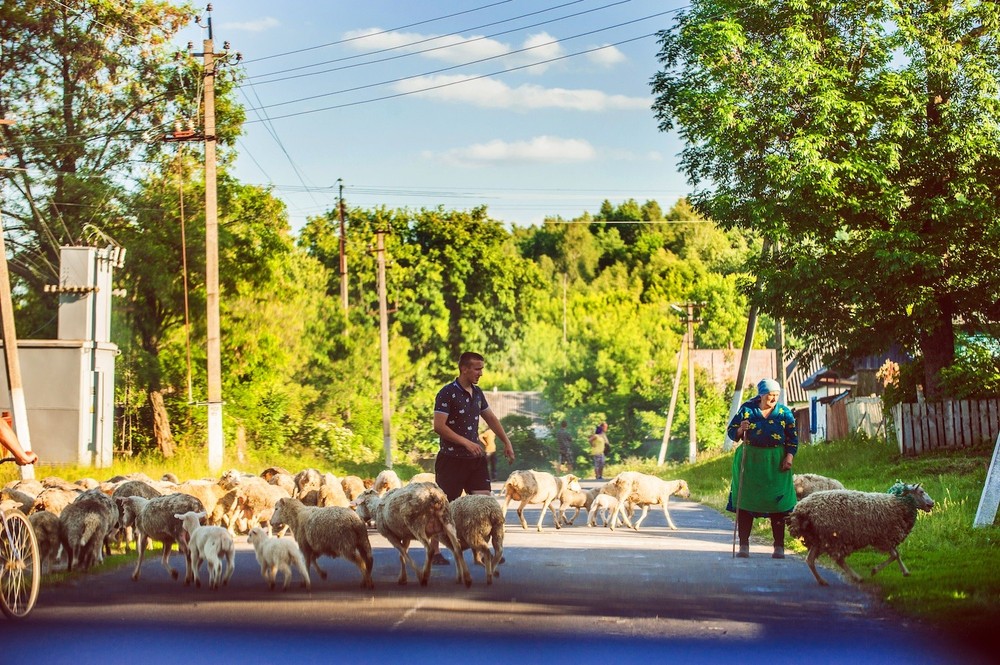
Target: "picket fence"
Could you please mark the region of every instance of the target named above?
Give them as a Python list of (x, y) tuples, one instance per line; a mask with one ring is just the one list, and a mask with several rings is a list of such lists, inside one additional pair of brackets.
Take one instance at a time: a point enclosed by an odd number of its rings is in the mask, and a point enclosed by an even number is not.
[(966, 400), (896, 404), (891, 408), (896, 438), (901, 455), (918, 455), (926, 451), (949, 448), (961, 448), (993, 442), (1000, 431), (1000, 397), (980, 400)]

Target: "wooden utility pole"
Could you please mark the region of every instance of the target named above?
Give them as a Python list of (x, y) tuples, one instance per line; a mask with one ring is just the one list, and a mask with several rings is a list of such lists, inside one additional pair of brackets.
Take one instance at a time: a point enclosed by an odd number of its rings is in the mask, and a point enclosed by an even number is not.
[(346, 318), (348, 310), (348, 278), (346, 258), (346, 253), (345, 212), (345, 208), (343, 196), (343, 181), (339, 177), (337, 181), (339, 188), (338, 200), (339, 222), (339, 259), (340, 281), (340, 290), (343, 310)]
[(392, 454), (391, 431), (389, 365), (387, 292), (386, 285), (385, 262), (384, 231), (379, 230), (376, 237), (377, 241), (376, 249), (378, 272), (378, 291), (380, 322), (381, 391), (382, 397), (383, 432), (385, 459), (386, 468), (392, 469)]
[[(2, 335), (7, 381), (11, 401), (12, 415), (12, 427), (23, 450), (31, 451), (30, 436), (20, 368), (8, 265), (6, 257), (5, 232), (0, 218), (0, 284), (0, 331)], [(21, 479), (34, 479), (34, 465), (19, 466)], [(0, 125), (12, 125), (13, 121), (5, 118), (0, 120)]]

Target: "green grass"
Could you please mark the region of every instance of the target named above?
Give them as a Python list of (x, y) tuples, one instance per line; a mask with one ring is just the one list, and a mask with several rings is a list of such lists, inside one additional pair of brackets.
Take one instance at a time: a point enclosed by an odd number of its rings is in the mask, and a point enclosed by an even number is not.
[[(942, 628), (961, 638), (983, 640), (1000, 621), (1000, 573), (997, 569), (1000, 532), (996, 522), (987, 528), (972, 529), (993, 447), (934, 452), (918, 457), (901, 457), (896, 449), (882, 440), (856, 439), (802, 446), (793, 467), (796, 473), (816, 473), (841, 480), (847, 488), (883, 492), (898, 479), (922, 483), (936, 504), (931, 514), (919, 514), (916, 526), (899, 550), (912, 575), (904, 578), (893, 564), (873, 578), (866, 573), (886, 556), (876, 550), (864, 550), (849, 556), (848, 563), (865, 578), (861, 585), (904, 615)], [(652, 459), (631, 458), (605, 469), (606, 478), (625, 470), (635, 470), (667, 478), (685, 478), (692, 492), (691, 498), (722, 512), (726, 504), (731, 470), (731, 454), (700, 458), (694, 465), (672, 463), (658, 468)], [(168, 469), (182, 479), (210, 476), (203, 452), (181, 453), (167, 462), (154, 457), (117, 460), (111, 469), (39, 465), (36, 478), (55, 475), (72, 480), (88, 476), (103, 479), (119, 474), (140, 471), (157, 479)], [(283, 457), (276, 459), (225, 460), (223, 467), (255, 471), (274, 465), (294, 471), (311, 466), (341, 476), (351, 474), (373, 478), (382, 467), (378, 464), (360, 466), (346, 463), (334, 468), (319, 459)], [(396, 463), (393, 467), (404, 480), (422, 470), (414, 464)], [(769, 542), (770, 534), (767, 520), (755, 520), (755, 534)], [(134, 554), (106, 559), (102, 569), (133, 561)], [(15, 469), (7, 465), (0, 467), (0, 485), (17, 477)], [(791, 551), (804, 552), (801, 544), (789, 538), (786, 545)], [(66, 572), (45, 577), (47, 582), (56, 583), (67, 578)], [(821, 563), (833, 564), (821, 557)]]
[[(816, 473), (840, 480), (849, 489), (884, 492), (897, 480), (921, 483), (936, 503), (931, 514), (919, 513), (916, 526), (898, 550), (912, 575), (904, 578), (894, 563), (871, 578), (867, 572), (888, 555), (870, 548), (849, 556), (848, 564), (865, 578), (861, 585), (883, 599), (900, 614), (938, 626), (960, 638), (983, 640), (1000, 622), (1000, 572), (997, 567), (1000, 532), (997, 523), (984, 528), (972, 528), (993, 446), (972, 449), (932, 452), (919, 457), (903, 457), (883, 440), (861, 438), (801, 446), (794, 465), (795, 473)], [(731, 472), (731, 454), (698, 460), (694, 465), (657, 468), (645, 461), (659, 477), (683, 477), (689, 484), (693, 499), (722, 512), (726, 503)], [(770, 543), (768, 520), (755, 520), (755, 534)], [(787, 538), (786, 546), (793, 551), (805, 552), (800, 542)], [(822, 556), (819, 562), (834, 566), (830, 560)]]

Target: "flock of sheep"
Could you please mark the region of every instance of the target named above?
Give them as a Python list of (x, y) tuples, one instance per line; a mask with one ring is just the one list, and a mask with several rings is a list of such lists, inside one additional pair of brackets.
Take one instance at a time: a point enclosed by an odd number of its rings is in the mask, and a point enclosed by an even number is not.
[[(68, 570), (88, 568), (102, 561), (115, 545), (127, 552), (134, 539), (138, 558), (131, 578), (138, 580), (149, 540), (163, 544), (162, 565), (175, 580), (180, 574), (169, 565), (174, 542), (186, 560), (185, 583), (201, 586), (199, 569), (204, 561), (211, 589), (226, 585), (234, 570), (235, 534), (245, 534), (255, 551), (263, 579), (273, 589), (280, 573), (286, 590), (295, 571), (306, 589), (311, 589), (310, 569), (325, 580), (328, 574), (317, 564), (320, 556), (341, 557), (358, 566), (362, 588), (373, 589), (373, 560), (368, 528), (373, 527), (399, 552), (399, 585), (408, 583), (407, 567), (414, 571), (421, 586), (429, 582), (433, 554), (441, 544), (454, 554), (457, 582), (470, 586), (473, 580), (461, 552), (471, 549), (474, 563), (484, 567), (488, 585), (499, 575), (507, 510), (513, 502), (522, 528), (529, 529), (522, 510), (529, 504), (541, 504), (538, 532), (550, 510), (556, 530), (586, 512), (588, 527), (601, 523), (612, 531), (620, 522), (638, 531), (650, 507), (660, 506), (670, 529), (677, 530), (667, 508), (670, 496), (689, 497), (685, 480), (667, 480), (636, 472), (624, 472), (596, 488), (583, 491), (577, 477), (530, 470), (513, 471), (503, 486), (502, 506), (495, 496), (465, 495), (450, 503), (430, 474), (419, 474), (405, 484), (389, 469), (367, 482), (355, 476), (340, 478), (310, 468), (294, 474), (275, 466), (255, 475), (229, 470), (218, 479), (179, 481), (169, 474), (157, 481), (137, 473), (100, 482), (88, 478), (73, 484), (58, 478), (13, 481), (1, 490), (0, 510), (18, 509), (27, 514), (37, 535), (43, 567), (51, 571), (63, 556)], [(835, 480), (812, 474), (796, 474), (795, 487), (800, 500), (789, 519), (790, 532), (808, 547), (806, 561), (819, 584), (826, 585), (814, 566), (819, 554), (828, 554), (852, 579), (861, 580), (844, 559), (859, 548), (874, 547), (891, 556), (872, 570), (873, 575), (894, 560), (909, 575), (896, 549), (913, 528), (918, 510), (930, 511), (934, 503), (920, 486), (898, 483), (885, 494), (847, 490)], [(407, 551), (414, 540), (426, 550), (423, 566), (418, 566)], [(281, 537), (287, 529), (293, 538)]]

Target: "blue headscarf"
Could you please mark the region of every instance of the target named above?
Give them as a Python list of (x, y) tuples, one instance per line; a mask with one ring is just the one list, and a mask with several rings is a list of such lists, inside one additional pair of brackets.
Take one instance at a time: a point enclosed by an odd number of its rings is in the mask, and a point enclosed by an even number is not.
[(757, 384), (758, 392), (758, 396), (761, 396), (771, 392), (780, 392), (781, 388), (778, 382), (772, 379), (763, 379)]

